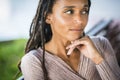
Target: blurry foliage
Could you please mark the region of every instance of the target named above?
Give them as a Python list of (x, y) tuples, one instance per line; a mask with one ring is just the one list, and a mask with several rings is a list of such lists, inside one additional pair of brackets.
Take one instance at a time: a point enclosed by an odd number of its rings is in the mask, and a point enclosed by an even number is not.
[(4, 42), (0, 42), (0, 80), (13, 80), (13, 78), (17, 72), (18, 70), (18, 66), (17, 68), (18, 63), (23, 55), (24, 55), (24, 50), (26, 42), (26, 39), (18, 39), (20, 40), (16, 40)]

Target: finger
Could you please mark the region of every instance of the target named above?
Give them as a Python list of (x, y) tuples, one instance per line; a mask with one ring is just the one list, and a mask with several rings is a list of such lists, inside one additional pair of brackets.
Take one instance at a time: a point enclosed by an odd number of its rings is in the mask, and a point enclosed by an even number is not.
[(82, 38), (74, 41), (75, 42), (71, 42), (73, 43), (66, 47), (69, 48), (74, 47), (79, 45), (80, 46), (87, 45), (90, 41), (90, 40), (89, 36), (86, 36)]
[(78, 40), (66, 47), (66, 49), (68, 49), (73, 47), (77, 47), (79, 44), (79, 46), (83, 46), (84, 45), (86, 41), (84, 40)]
[(81, 46), (79, 45), (83, 46), (83, 45), (88, 43), (90, 38), (88, 37), (90, 36), (87, 36), (83, 37), (77, 40), (73, 41), (72, 40), (70, 45), (65, 48), (68, 49), (72, 47), (79, 46), (77, 45)]
[(70, 55), (73, 51), (75, 48), (74, 46), (72, 49), (71, 47), (68, 51), (67, 55)]
[[(69, 48), (68, 46), (70, 45), (66, 46), (66, 49), (70, 49)], [(71, 44), (75, 43), (73, 42), (75, 41), (71, 41)]]

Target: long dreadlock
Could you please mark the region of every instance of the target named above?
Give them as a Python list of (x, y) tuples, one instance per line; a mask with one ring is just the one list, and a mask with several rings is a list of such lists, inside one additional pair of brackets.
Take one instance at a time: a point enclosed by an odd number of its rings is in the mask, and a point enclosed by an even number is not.
[(42, 66), (44, 74), (44, 80), (48, 80), (47, 69), (46, 71), (45, 62), (45, 46), (44, 46), (46, 42), (47, 42), (51, 39), (52, 35), (52, 31), (51, 30), (50, 25), (45, 23), (45, 20), (48, 13), (52, 12), (52, 9), (51, 8), (53, 4), (54, 0), (50, 1), (52, 0), (40, 0), (39, 3), (35, 17), (32, 22), (30, 29), (30, 37), (27, 43), (25, 51), (26, 53), (33, 49), (38, 49), (36, 48), (41, 47), (43, 50), (43, 57)]
[[(30, 32), (30, 37), (28, 41), (25, 49), (25, 53), (27, 53), (31, 50), (36, 49), (40, 47), (43, 49), (43, 57), (42, 66), (44, 74), (44, 80), (48, 80), (48, 75), (45, 65), (45, 43), (49, 41), (50, 41), (50, 40), (52, 36), (52, 32), (50, 26), (50, 25), (45, 22), (46, 16), (49, 14), (47, 13), (52, 13), (52, 8), (56, 0), (39, 0), (38, 8), (37, 9), (36, 14), (32, 22), (30, 27), (30, 31), (29, 34)], [(89, 0), (88, 1), (89, 8), (91, 5), (91, 1)]]

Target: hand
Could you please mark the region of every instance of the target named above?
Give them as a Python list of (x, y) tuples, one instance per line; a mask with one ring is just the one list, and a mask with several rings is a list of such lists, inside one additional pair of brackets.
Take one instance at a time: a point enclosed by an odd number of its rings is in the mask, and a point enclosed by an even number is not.
[(82, 38), (74, 41), (72, 41), (70, 45), (65, 48), (68, 49), (69, 49), (67, 55), (70, 55), (76, 47), (83, 55), (84, 53), (84, 57), (85, 55), (86, 57), (91, 59), (94, 63), (98, 64), (103, 61), (103, 59), (101, 55), (99, 53), (97, 49), (90, 38), (88, 37), (90, 36), (86, 36)]

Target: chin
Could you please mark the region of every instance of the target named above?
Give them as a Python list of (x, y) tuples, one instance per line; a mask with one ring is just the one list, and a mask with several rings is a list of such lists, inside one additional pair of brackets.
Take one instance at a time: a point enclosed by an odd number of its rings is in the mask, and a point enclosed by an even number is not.
[(69, 41), (73, 41), (79, 39), (80, 39), (81, 36), (72, 36), (68, 38)]

